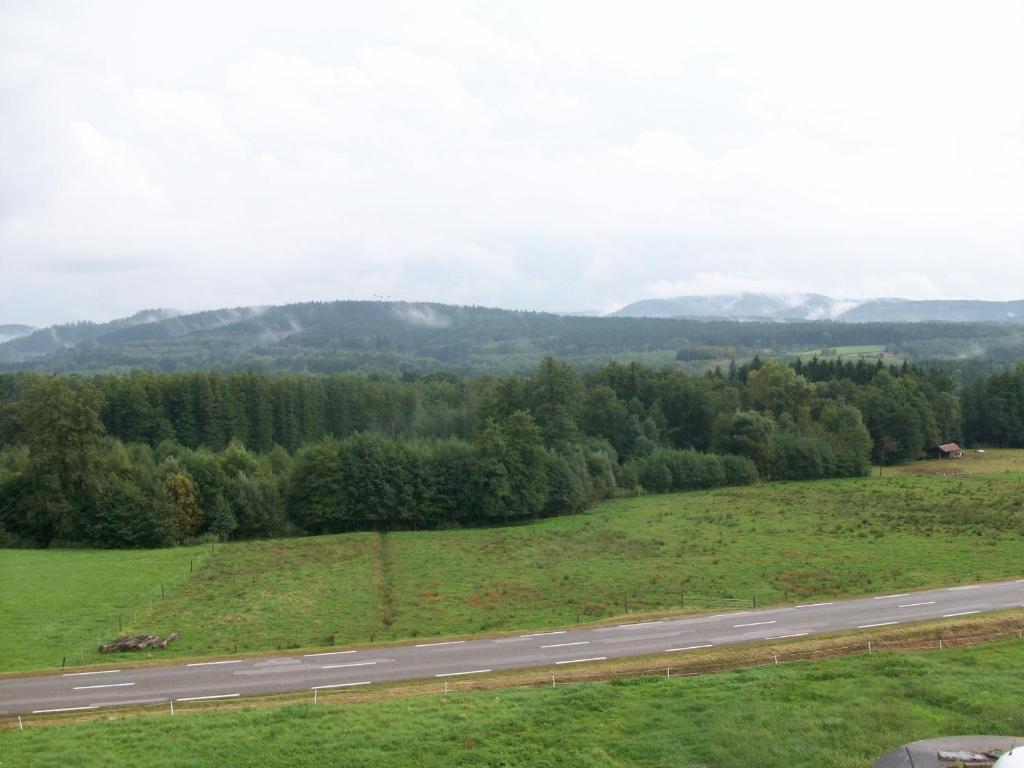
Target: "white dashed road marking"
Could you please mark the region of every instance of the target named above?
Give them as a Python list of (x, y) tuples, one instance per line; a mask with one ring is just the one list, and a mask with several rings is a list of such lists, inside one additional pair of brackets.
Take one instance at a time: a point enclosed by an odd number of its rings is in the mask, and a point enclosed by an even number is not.
[(359, 651), (353, 650), (346, 650), (342, 651), (325, 652), (305, 654), (303, 656), (307, 658), (314, 657), (318, 657), (334, 655), (351, 654)]
[(348, 687), (368, 685), (372, 684), (371, 681), (361, 681), (359, 682), (345, 683), (326, 685), (312, 687), (311, 690), (319, 690), (337, 688), (343, 688)]
[(431, 643), (418, 644), (414, 647), (420, 648), (439, 647), (465, 643), (464, 639), (458, 641), (450, 641)]
[(98, 707), (94, 705), (92, 706), (85, 706), (37, 710), (33, 710), (33, 714), (55, 713), (60, 712), (80, 711), (87, 710), (93, 710)]
[(541, 648), (543, 649), (564, 647), (571, 646), (576, 646), (580, 645), (589, 644), (589, 641), (577, 641), (579, 642), (559, 643), (561, 644), (542, 645)]
[(101, 684), (85, 686), (77, 686), (72, 689), (74, 690), (87, 690), (105, 688), (126, 687), (135, 685), (135, 682), (124, 682), (126, 683), (106, 684)]
[(64, 677), (73, 676), (79, 676), (94, 675), (103, 674), (118, 673), (123, 671), (119, 669), (117, 670), (113, 670), (91, 671), (87, 672), (65, 673), (63, 675)]

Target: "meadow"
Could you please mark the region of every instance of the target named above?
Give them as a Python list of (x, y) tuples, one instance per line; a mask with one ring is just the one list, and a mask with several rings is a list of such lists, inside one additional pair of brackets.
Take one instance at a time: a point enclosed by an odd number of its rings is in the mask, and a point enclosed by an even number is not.
[[(123, 631), (165, 633), (181, 628), (182, 639), (153, 658), (269, 651), (564, 626), (619, 616), (722, 605), (762, 605), (879, 593), (1020, 576), (1024, 555), (1024, 496), (1015, 467), (1024, 453), (1005, 451), (971, 463), (971, 474), (949, 476), (950, 462), (920, 464), (869, 478), (788, 483), (611, 500), (584, 514), (510, 527), (422, 532), (364, 533), (216, 545), (190, 575), (181, 572), (202, 550), (105, 551), (2, 550), (0, 670), (23, 670), (109, 661), (95, 651), (95, 640), (116, 636), (118, 616), (125, 616)], [(179, 576), (160, 598), (160, 582)], [(118, 664), (140, 657), (119, 656)]]
[(125, 628), (164, 594), (172, 594), (202, 567), (211, 550), (203, 546), (156, 550), (0, 550), (0, 669), (13, 670), (60, 666), (65, 656), (69, 663), (77, 663), (83, 658), (97, 658), (96, 648), (99, 638), (110, 639), (121, 623)]
[(775, 666), (690, 678), (643, 678), (620, 682), (454, 694), (342, 704), (295, 704), (268, 709), (249, 709), (141, 717), (119, 717), (76, 724), (0, 732), (0, 765), (46, 767), (127, 765), (166, 766), (282, 766), (289, 768), (335, 764), (350, 766), (578, 766), (785, 767), (797, 765), (861, 768), (889, 749), (920, 738), (955, 733), (1024, 733), (1020, 669), (1024, 662), (1024, 642), (1011, 642), (921, 654), (881, 654)]

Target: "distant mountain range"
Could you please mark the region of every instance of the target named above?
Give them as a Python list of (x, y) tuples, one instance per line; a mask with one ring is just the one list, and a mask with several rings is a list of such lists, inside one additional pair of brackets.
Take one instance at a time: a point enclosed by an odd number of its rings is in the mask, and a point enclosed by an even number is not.
[(179, 316), (178, 311), (167, 309), (142, 310), (127, 318), (118, 319), (105, 323), (83, 322), (51, 326), (41, 329), (18, 325), (0, 326), (0, 337), (5, 328), (24, 329), (21, 333), (13, 334), (0, 342), (0, 362), (22, 362), (64, 350), (76, 348), (102, 337), (116, 337), (118, 333), (140, 326), (150, 325)]
[[(1024, 315), (1024, 302), (997, 304), (993, 302), (908, 302), (879, 300), (849, 307), (820, 295), (785, 298), (748, 294), (736, 297), (700, 297), (642, 302), (608, 317), (581, 316), (428, 303), (361, 301), (318, 302), (264, 307), (240, 307), (185, 314), (169, 309), (152, 309), (106, 323), (81, 322), (34, 330), (21, 326), (11, 333), (24, 334), (0, 343), (0, 370), (55, 372), (177, 371), (218, 369), (327, 373), (350, 370), (393, 374), (447, 372), (490, 374), (529, 370), (548, 354), (584, 367), (635, 359), (659, 366), (715, 358), (724, 360), (762, 355), (788, 355), (844, 346), (875, 345), (909, 358), (978, 358), (1014, 360), (1024, 357), (1024, 324), (947, 321), (963, 318), (1017, 320)], [(813, 319), (832, 317), (876, 322), (843, 322)], [(649, 317), (657, 312), (673, 317)]]
[(33, 326), (14, 324), (9, 324), (5, 325), (0, 325), (0, 344), (15, 339), (31, 334), (31, 333), (36, 330)]
[(797, 320), (836, 320), (844, 322), (1024, 322), (1024, 300), (1007, 301), (955, 300), (913, 300), (894, 298), (883, 298), (864, 300), (839, 300), (817, 294), (780, 295), (741, 293), (731, 295), (691, 296), (637, 301), (610, 314), (616, 317), (685, 318), (788, 321)]

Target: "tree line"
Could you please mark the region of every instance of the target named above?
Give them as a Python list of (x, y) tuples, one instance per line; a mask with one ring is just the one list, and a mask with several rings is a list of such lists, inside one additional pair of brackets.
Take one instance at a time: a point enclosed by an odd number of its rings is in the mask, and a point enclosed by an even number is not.
[(962, 399), (965, 438), (972, 443), (1004, 447), (1024, 447), (1024, 365), (1019, 364), (1015, 369), (987, 376), (979, 376), (963, 388)]
[(461, 378), (450, 374), (394, 377), (347, 374), (320, 377), (217, 372), (54, 377), (27, 373), (0, 375), (0, 535), (9, 543), (156, 546), (209, 538), (223, 539), (349, 530), (448, 527), (502, 523), (575, 512), (613, 495), (713, 487), (769, 479), (809, 479), (866, 474), (871, 459), (887, 464), (919, 457), (928, 445), (961, 438), (959, 405), (949, 378), (904, 367), (846, 371), (759, 361), (699, 377), (635, 364), (613, 364), (583, 373), (549, 357), (529, 376)]

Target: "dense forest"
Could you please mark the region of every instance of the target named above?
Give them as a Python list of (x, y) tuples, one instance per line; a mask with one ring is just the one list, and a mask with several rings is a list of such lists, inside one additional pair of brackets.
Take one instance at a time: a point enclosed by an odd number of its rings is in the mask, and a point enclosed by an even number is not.
[(672, 318), (576, 317), (545, 313), (419, 303), (342, 301), (216, 310), (184, 315), (153, 309), (108, 324), (82, 323), (46, 328), (0, 345), (0, 369), (46, 372), (167, 372), (201, 370), (285, 372), (327, 374), (351, 371), (397, 374), (447, 371), (463, 375), (529, 373), (548, 355), (580, 367), (599, 368), (611, 361), (638, 361), (702, 371), (708, 358), (798, 355), (826, 348), (862, 345), (884, 346), (890, 354), (916, 361), (938, 359), (968, 362), (982, 355), (990, 360), (1016, 360), (1024, 355), (1024, 326), (992, 323), (904, 322), (849, 323), (826, 321), (755, 322)]
[[(914, 367), (818, 360), (788, 364), (755, 360), (700, 376), (636, 364), (613, 364), (583, 372), (548, 357), (530, 375), (464, 378), (447, 373), (395, 377), (340, 374), (318, 377), (250, 372), (58, 376), (23, 373), (0, 375), (0, 540), (9, 545), (161, 546), (190, 541), (368, 529), (399, 529), (482, 525), (576, 512), (609, 496), (751, 483), (761, 479), (806, 479), (863, 475), (872, 461), (887, 464), (918, 458), (930, 444), (961, 439), (963, 419), (950, 375)], [(1015, 391), (1018, 432), (993, 439), (966, 406), (968, 434), (975, 439), (1020, 444), (1021, 371), (976, 384)]]
[(962, 403), (965, 439), (974, 443), (1003, 447), (1024, 447), (1024, 363), (1013, 370), (988, 376), (978, 376), (962, 390)]

